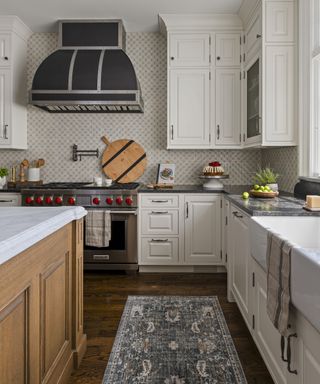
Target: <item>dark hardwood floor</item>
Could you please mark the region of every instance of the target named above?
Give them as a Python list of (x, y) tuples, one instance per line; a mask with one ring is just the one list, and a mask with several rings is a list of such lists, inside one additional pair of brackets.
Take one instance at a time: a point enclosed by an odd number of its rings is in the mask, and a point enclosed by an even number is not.
[(226, 295), (226, 274), (146, 274), (128, 275), (117, 273), (91, 272), (85, 273), (84, 290), (84, 312), (85, 332), (88, 337), (88, 346), (86, 354), (79, 369), (72, 376), (69, 384), (100, 384), (103, 376), (123, 309), (128, 295), (214, 295), (218, 297), (242, 364), (248, 384), (274, 384), (235, 303), (228, 303)]

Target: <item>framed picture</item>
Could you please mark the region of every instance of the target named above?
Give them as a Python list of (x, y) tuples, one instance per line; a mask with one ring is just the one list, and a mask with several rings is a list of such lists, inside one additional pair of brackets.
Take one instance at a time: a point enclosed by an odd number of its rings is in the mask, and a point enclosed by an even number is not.
[(159, 164), (158, 167), (157, 180), (157, 184), (163, 184), (172, 185), (174, 184), (175, 170), (175, 164), (171, 164), (165, 163), (167, 164)]

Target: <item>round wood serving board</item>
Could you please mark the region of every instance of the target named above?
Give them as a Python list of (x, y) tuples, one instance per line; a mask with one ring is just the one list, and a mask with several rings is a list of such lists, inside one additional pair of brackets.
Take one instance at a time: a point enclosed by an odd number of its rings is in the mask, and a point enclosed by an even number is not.
[(259, 192), (255, 190), (250, 190), (250, 192), (249, 192), (251, 196), (259, 198), (273, 198), (278, 196), (279, 194), (279, 192), (267, 192), (269, 193), (263, 192)]
[(102, 139), (107, 146), (102, 156), (102, 167), (105, 174), (110, 178), (116, 182), (123, 183), (128, 183), (133, 182), (143, 175), (147, 165), (147, 160), (145, 152), (141, 145), (132, 140), (126, 139), (122, 139), (111, 142), (104, 136)]

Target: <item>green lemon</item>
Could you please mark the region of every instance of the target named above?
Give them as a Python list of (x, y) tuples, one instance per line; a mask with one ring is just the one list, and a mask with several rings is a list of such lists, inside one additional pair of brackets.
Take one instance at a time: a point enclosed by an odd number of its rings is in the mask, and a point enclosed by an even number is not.
[(270, 192), (271, 190), (269, 186), (265, 186), (264, 189), (265, 191)]
[(259, 190), (260, 188), (260, 186), (256, 184), (256, 186), (255, 184), (253, 188), (255, 189), (253, 190)]
[(247, 192), (243, 192), (242, 196), (243, 200), (244, 198), (245, 200), (249, 198), (249, 193)]

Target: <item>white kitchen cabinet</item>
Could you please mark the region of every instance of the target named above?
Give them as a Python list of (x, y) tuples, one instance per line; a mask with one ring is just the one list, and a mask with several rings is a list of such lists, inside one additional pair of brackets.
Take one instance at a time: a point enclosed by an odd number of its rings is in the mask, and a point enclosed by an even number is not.
[(0, 112), (0, 149), (27, 149), (27, 75), (26, 71), (27, 65), (27, 41), (32, 32), (29, 29), (20, 19), (15, 16), (0, 16)]
[[(244, 147), (260, 146), (264, 147), (291, 146), (297, 145), (297, 112), (298, 108), (297, 99), (298, 78), (297, 73), (297, 63), (296, 14), (295, 9), (297, 1), (282, 1), (266, 0), (258, 4), (251, 18), (245, 25), (245, 59), (244, 66), (245, 70), (242, 84), (245, 89), (246, 105), (243, 105), (243, 115), (248, 115), (243, 120), (243, 134), (251, 133), (255, 135), (251, 137), (245, 136)], [(249, 94), (251, 88), (247, 74), (256, 59), (259, 59), (260, 77), (259, 85), (260, 89), (259, 104), (260, 102), (259, 115), (254, 121), (255, 116), (249, 119), (249, 110), (257, 109), (256, 98), (252, 98)]]
[(147, 193), (139, 195), (138, 234), (138, 242), (139, 264), (143, 266), (181, 266), (224, 265), (222, 250), (221, 234), (222, 216), (222, 198), (220, 194), (201, 193), (197, 194), (167, 193)]
[(238, 34), (224, 33), (216, 33), (215, 56), (215, 63), (217, 67), (240, 67), (240, 39), (241, 35), (237, 33)]
[(240, 145), (241, 123), (240, 98), (241, 92), (240, 73), (239, 69), (224, 69), (220, 68), (216, 70), (216, 95), (215, 99), (216, 107), (216, 122), (215, 126), (216, 136), (215, 134), (216, 140), (215, 141), (217, 146), (227, 146)]
[(185, 260), (187, 264), (199, 265), (222, 264), (221, 237), (221, 199), (220, 195), (211, 195), (207, 194), (195, 195), (191, 195), (187, 194), (185, 198)]
[(292, 46), (268, 46), (265, 50), (265, 62), (266, 64), (264, 77), (265, 81), (264, 91), (265, 109), (263, 117), (263, 122), (264, 126), (263, 133), (263, 142), (267, 145), (292, 143), (295, 139), (296, 109), (296, 89), (295, 84), (296, 80), (295, 61), (295, 48)]
[(267, 43), (274, 43), (281, 42), (294, 43), (295, 37), (294, 27), (295, 17), (295, 5), (294, 1), (267, 1), (265, 5), (265, 10), (266, 20), (268, 21), (265, 25), (265, 38)]
[(9, 130), (9, 125), (11, 125), (11, 103), (8, 101), (11, 100), (11, 93), (12, 89), (11, 84), (11, 72), (9, 68), (0, 68), (0, 149), (2, 145), (9, 145), (11, 141), (11, 130)]
[(209, 67), (210, 43), (210, 33), (204, 34), (197, 33), (187, 34), (182, 34), (170, 34), (169, 51), (169, 64), (171, 68), (180, 67)]
[(287, 383), (286, 365), (281, 358), (281, 349), (280, 344), (281, 336), (271, 322), (267, 313), (267, 280), (265, 271), (252, 259), (253, 270), (253, 284), (252, 288), (254, 291), (252, 307), (253, 307), (252, 330), (254, 334), (255, 341), (262, 356), (269, 370), (277, 384), (283, 384)]
[(175, 69), (169, 71), (169, 82), (170, 86), (169, 91), (169, 120), (168, 143), (168, 148), (210, 148), (210, 85), (210, 71), (207, 69)]
[(251, 280), (250, 277), (250, 248), (248, 223), (250, 219), (249, 217), (235, 206), (231, 203), (230, 220), (228, 236), (229, 248), (229, 254), (231, 269), (230, 267), (228, 279), (229, 277), (231, 280), (231, 288), (233, 296), (249, 328), (252, 326), (251, 312), (249, 298), (249, 292)]

